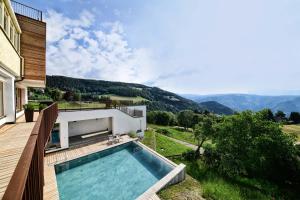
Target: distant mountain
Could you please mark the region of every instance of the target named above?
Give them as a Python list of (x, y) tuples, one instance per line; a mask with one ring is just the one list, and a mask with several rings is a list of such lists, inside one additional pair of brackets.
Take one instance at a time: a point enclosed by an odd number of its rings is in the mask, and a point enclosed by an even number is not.
[(238, 94), (224, 94), (222, 95), (182, 95), (185, 97), (195, 101), (199, 103), (209, 101), (215, 101), (229, 107), (234, 110), (239, 111), (250, 110), (257, 111), (261, 110), (265, 108), (271, 108), (275, 113), (278, 109), (288, 114), (293, 111), (300, 112), (300, 96), (287, 95), (279, 96), (264, 96), (260, 95)]
[(62, 76), (47, 76), (47, 81), (46, 83), (48, 88), (55, 88), (59, 89), (63, 91), (74, 91), (79, 92), (83, 95), (87, 96), (88, 95), (93, 96), (113, 94), (115, 95), (127, 97), (141, 97), (146, 100), (142, 103), (147, 104), (148, 110), (162, 110), (167, 111), (176, 112), (187, 109), (202, 111), (203, 109), (199, 104), (189, 99), (187, 99), (178, 95), (161, 89), (156, 87), (151, 87), (140, 84), (119, 82), (115, 82), (99, 80), (84, 79), (74, 78)]
[(199, 103), (200, 106), (209, 111), (217, 114), (226, 115), (230, 115), (234, 114), (234, 110), (215, 101), (205, 101), (207, 102), (203, 102)]

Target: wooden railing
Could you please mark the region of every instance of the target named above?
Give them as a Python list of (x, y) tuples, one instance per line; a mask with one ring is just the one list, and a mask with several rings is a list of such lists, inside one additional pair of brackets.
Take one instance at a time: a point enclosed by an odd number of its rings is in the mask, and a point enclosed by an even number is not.
[(58, 111), (57, 104), (55, 103), (41, 111), (22, 154), (7, 188), (3, 197), (4, 200), (19, 200), (23, 199), (27, 200), (43, 199), (44, 173), (44, 150), (55, 122), (58, 115)]

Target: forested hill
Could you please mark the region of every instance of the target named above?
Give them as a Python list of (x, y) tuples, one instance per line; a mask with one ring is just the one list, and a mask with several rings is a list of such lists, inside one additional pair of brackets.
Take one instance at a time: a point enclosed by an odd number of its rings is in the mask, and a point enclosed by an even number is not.
[(75, 78), (60, 76), (47, 76), (47, 88), (56, 88), (63, 91), (73, 91), (80, 92), (82, 96), (87, 95), (99, 96), (100, 95), (110, 95), (112, 94), (120, 96), (131, 97), (141, 97), (145, 99), (143, 103), (147, 104), (149, 110), (162, 110), (176, 112), (182, 110), (188, 109), (202, 111), (203, 109), (200, 105), (191, 100), (182, 97), (178, 95), (161, 89), (156, 87), (151, 87), (140, 84), (107, 81), (99, 80), (83, 79)]

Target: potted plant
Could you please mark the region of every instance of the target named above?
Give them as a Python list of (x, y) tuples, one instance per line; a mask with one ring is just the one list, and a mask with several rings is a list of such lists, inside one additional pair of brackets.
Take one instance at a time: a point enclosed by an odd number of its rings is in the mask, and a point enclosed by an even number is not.
[(26, 104), (22, 107), (24, 107), (25, 116), (26, 122), (33, 122), (34, 112), (34, 105), (29, 103), (30, 104)]
[(47, 108), (47, 104), (42, 103), (40, 104), (39, 105), (39, 111), (40, 113), (43, 109)]

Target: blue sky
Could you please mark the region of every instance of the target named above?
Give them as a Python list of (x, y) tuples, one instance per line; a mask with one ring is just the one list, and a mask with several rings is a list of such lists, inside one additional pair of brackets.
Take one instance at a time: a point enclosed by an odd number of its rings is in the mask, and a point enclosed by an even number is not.
[(18, 0), (44, 11), (48, 26), (47, 39), (47, 73), (106, 80), (143, 83), (152, 86), (157, 86), (178, 93), (208, 94), (225, 93), (252, 93), (276, 95), (281, 94), (300, 94), (300, 1), (294, 0), (253, 0), (249, 1), (231, 0), (142, 0), (47, 0)]

